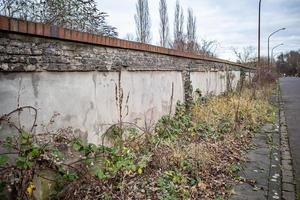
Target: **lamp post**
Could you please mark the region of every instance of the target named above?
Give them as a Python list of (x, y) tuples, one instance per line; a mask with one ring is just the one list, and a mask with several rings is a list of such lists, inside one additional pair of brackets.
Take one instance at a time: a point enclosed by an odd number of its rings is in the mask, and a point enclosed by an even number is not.
[(280, 46), (285, 45), (282, 43), (280, 44), (279, 44), (273, 47), (271, 51), (271, 65), (272, 63), (273, 57), (273, 53), (274, 49), (275, 49)]
[(278, 32), (286, 29), (287, 28), (282, 28), (280, 29), (279, 29), (271, 33), (268, 38), (268, 68), (270, 65), (270, 56), (269, 52), (270, 40), (271, 36)]
[(259, 0), (259, 8), (258, 23), (258, 59), (257, 66), (259, 66), (260, 62), (260, 28), (261, 14), (261, 0)]

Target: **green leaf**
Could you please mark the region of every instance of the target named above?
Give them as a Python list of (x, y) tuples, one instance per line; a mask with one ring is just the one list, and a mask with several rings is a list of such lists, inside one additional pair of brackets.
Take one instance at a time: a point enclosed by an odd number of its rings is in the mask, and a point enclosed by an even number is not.
[(17, 157), (16, 161), (17, 159), (16, 166), (19, 167), (24, 168), (26, 160), (26, 158), (24, 157)]
[(9, 150), (13, 149), (12, 148), (12, 137), (6, 137), (5, 141), (2, 146), (6, 149)]
[(75, 139), (72, 143), (73, 150), (74, 148), (77, 152), (78, 151), (82, 150), (83, 144), (82, 146), (82, 141), (78, 139)]
[(52, 151), (52, 154), (53, 156), (58, 158), (59, 159), (63, 159), (64, 157), (63, 153), (56, 148)]
[(21, 135), (21, 145), (26, 145), (30, 144), (30, 140), (32, 137), (32, 135), (31, 134), (26, 132), (22, 130)]
[(4, 165), (5, 164), (6, 164), (9, 159), (10, 158), (6, 155), (0, 155), (0, 166)]
[(63, 175), (64, 178), (69, 181), (72, 181), (78, 178), (78, 175), (75, 173), (67, 173)]
[(41, 151), (40, 147), (36, 146), (34, 146), (34, 148), (33, 146), (31, 150), (28, 154), (28, 155), (30, 158), (34, 158), (38, 157), (41, 153)]
[(97, 152), (98, 149), (96, 145), (92, 144), (88, 144), (87, 146), (83, 146), (83, 151), (85, 155), (87, 155), (93, 152)]
[(28, 139), (32, 136), (30, 134), (23, 130), (22, 129), (21, 136), (23, 139)]
[(81, 145), (80, 145), (76, 143), (75, 144), (74, 142), (73, 147), (76, 151), (79, 151), (81, 149)]
[(93, 152), (96, 152), (98, 148), (97, 147), (95, 144), (91, 144), (90, 146)]
[(95, 175), (101, 180), (107, 178), (107, 177), (103, 170), (98, 166), (96, 166), (93, 170)]
[(20, 156), (18, 158), (17, 156), (16, 166), (22, 168), (29, 168), (33, 166), (33, 163), (26, 159), (28, 158)]

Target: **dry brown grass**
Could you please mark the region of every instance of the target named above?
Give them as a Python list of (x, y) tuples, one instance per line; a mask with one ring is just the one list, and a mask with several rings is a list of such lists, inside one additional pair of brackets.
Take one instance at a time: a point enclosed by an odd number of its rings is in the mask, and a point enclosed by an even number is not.
[[(145, 135), (129, 142), (125, 142), (127, 148), (132, 150), (138, 159), (145, 154), (150, 155), (150, 159), (140, 175), (134, 172), (117, 180), (107, 180), (103, 187), (107, 195), (115, 199), (160, 199), (164, 200), (171, 199), (227, 199), (232, 193), (231, 186), (236, 180), (236, 173), (239, 168), (239, 163), (243, 160), (242, 153), (249, 145), (254, 134), (261, 124), (274, 120), (274, 107), (271, 106), (268, 99), (272, 92), (271, 86), (256, 91), (254, 98), (252, 89), (244, 89), (240, 94), (234, 93), (209, 98), (205, 103), (196, 103), (192, 108), (191, 113), (186, 113), (181, 107), (175, 116), (164, 119), (157, 126), (156, 132), (149, 135)], [(80, 187), (91, 188), (84, 183)], [(81, 192), (73, 188), (72, 192)], [(78, 195), (84, 198), (85, 194)]]

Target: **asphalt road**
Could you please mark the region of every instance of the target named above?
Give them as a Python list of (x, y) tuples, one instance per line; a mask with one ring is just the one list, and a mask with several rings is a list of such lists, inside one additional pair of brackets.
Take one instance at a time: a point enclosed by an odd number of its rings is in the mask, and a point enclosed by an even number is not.
[(300, 194), (300, 78), (291, 77), (287, 77), (285, 78), (281, 78), (280, 81), (281, 88), (284, 105), (286, 120), (288, 127), (289, 138), (292, 156), (293, 162), (293, 166), (295, 171), (296, 185), (297, 189), (297, 193)]

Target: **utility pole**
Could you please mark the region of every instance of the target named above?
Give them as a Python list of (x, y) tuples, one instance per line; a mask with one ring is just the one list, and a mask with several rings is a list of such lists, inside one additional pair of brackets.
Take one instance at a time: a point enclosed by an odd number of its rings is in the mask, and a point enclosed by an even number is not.
[(260, 34), (261, 30), (260, 29), (261, 15), (261, 0), (259, 0), (259, 8), (258, 23), (258, 56), (257, 67), (259, 66), (260, 62)]

